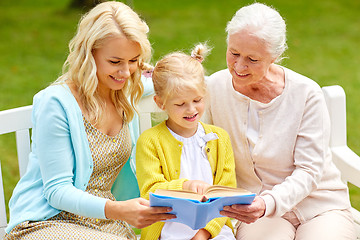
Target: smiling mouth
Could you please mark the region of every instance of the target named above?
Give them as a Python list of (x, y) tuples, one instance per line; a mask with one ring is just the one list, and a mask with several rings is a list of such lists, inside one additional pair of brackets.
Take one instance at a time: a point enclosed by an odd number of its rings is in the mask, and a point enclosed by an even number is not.
[(249, 75), (250, 74), (241, 74), (237, 72), (234, 70), (235, 74), (240, 77), (245, 77)]
[(109, 76), (114, 80), (119, 82), (123, 82), (127, 80), (126, 79), (122, 79), (124, 78), (120, 79), (115, 77), (111, 75)]
[(195, 115), (183, 117), (186, 118), (184, 119), (191, 120), (195, 119), (198, 114), (197, 112)]

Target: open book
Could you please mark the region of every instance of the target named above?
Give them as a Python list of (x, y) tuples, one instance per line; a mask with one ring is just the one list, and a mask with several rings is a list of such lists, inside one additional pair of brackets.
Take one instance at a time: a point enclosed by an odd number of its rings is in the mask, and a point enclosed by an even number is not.
[(150, 193), (150, 206), (161, 206), (172, 207), (173, 211), (169, 213), (175, 214), (177, 218), (166, 221), (173, 222), (179, 222), (187, 225), (193, 229), (200, 229), (205, 227), (208, 222), (215, 218), (224, 217), (219, 213), (223, 208), (224, 206), (236, 204), (251, 204), (255, 196), (255, 194), (240, 188), (235, 188), (224, 186), (214, 185), (207, 188), (204, 194), (196, 194), (198, 193), (182, 190), (177, 190), (157, 189), (154, 193)]

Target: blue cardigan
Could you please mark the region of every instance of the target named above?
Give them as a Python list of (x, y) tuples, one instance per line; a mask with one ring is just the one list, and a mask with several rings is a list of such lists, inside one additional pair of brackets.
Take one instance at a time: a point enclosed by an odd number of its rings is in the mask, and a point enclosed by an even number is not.
[[(9, 203), (10, 213), (10, 222), (5, 232), (10, 232), (12, 228), (24, 221), (39, 221), (48, 219), (56, 215), (63, 210), (88, 217), (105, 219), (104, 207), (107, 199), (94, 196), (85, 192), (93, 169), (93, 161), (83, 121), (82, 113), (75, 99), (67, 85), (52, 85), (41, 91), (34, 96), (32, 118), (33, 125), (32, 134), (32, 150), (29, 156), (29, 161), (26, 173), (20, 180), (14, 190)], [(117, 200), (125, 200), (139, 196), (139, 190), (132, 166), (134, 166), (134, 153), (121, 171), (113, 186), (112, 191)], [(139, 134), (138, 115), (133, 120), (129, 125), (133, 150)], [(151, 79), (143, 79), (146, 94), (153, 92)]]

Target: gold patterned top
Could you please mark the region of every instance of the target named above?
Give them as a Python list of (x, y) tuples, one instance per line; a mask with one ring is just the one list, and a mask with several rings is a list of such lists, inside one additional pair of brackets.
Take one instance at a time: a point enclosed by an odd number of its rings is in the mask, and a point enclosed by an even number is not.
[[(129, 158), (131, 153), (131, 139), (128, 125), (124, 125), (123, 127), (117, 135), (113, 137), (107, 135), (98, 130), (89, 122), (84, 117), (84, 123), (93, 159), (93, 171), (86, 189), (87, 192), (93, 195), (108, 199), (115, 200), (115, 197), (112, 195), (111, 190), (113, 184), (119, 173), (126, 162)], [(126, 238), (127, 239), (136, 239), (135, 234), (130, 226), (125, 222), (120, 220), (100, 219), (89, 218), (77, 215), (67, 212), (62, 212), (55, 218), (63, 220), (72, 221), (78, 224)]]
[(113, 137), (107, 135), (101, 132), (84, 118), (85, 127), (93, 159), (93, 172), (86, 191), (94, 195), (114, 200), (116, 200), (111, 193), (111, 188), (119, 173), (122, 168), (130, 156), (131, 152), (131, 141), (128, 124), (123, 126), (123, 127), (117, 135)]
[[(123, 240), (127, 239), (136, 240), (136, 235), (129, 224), (121, 220), (103, 219), (97, 219), (78, 215), (62, 210), (59, 214), (45, 221), (26, 221), (18, 225), (8, 234), (6, 234), (5, 239), (56, 239), (60, 236), (64, 239), (78, 239)], [(111, 191), (112, 186), (119, 173), (131, 154), (131, 139), (128, 125), (124, 125), (118, 134), (113, 137), (107, 135), (98, 130), (83, 117), (86, 132), (93, 160), (94, 168), (85, 192), (107, 199), (116, 200)]]

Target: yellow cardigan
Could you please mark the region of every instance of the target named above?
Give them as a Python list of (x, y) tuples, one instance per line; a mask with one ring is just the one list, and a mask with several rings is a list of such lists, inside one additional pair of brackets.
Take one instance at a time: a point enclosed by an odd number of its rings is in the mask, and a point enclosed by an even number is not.
[[(153, 192), (157, 189), (182, 189), (183, 182), (189, 179), (179, 179), (180, 171), (180, 165), (181, 153), (183, 144), (172, 136), (164, 121), (156, 126), (143, 132), (138, 140), (136, 150), (136, 173), (139, 185), (141, 197), (149, 199), (149, 193)], [(206, 134), (212, 132), (217, 133), (218, 139), (209, 141), (206, 146), (206, 152), (212, 171), (214, 185), (220, 185), (236, 187), (236, 183), (235, 166), (233, 152), (229, 136), (226, 131), (213, 125), (201, 123), (203, 126)], [(219, 234), (225, 223), (232, 228), (231, 222), (229, 218), (224, 217), (214, 219), (207, 224), (205, 228), (211, 235), (212, 238)], [(161, 231), (165, 222), (158, 222), (141, 230), (141, 239), (151, 240), (152, 239), (156, 240), (160, 237)]]

